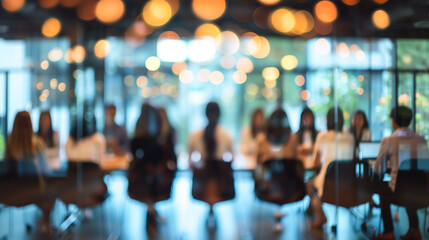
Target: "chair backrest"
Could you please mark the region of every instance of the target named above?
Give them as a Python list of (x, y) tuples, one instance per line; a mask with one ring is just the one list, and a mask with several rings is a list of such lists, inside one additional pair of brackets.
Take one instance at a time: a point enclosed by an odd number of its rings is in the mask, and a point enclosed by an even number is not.
[(222, 200), (223, 201), (231, 200), (235, 198), (235, 190), (233, 172), (231, 165), (231, 162), (226, 162), (222, 160), (213, 160), (209, 161), (205, 161), (202, 168), (193, 170), (193, 177), (192, 194), (194, 198), (198, 200), (205, 201), (204, 191), (207, 182), (211, 180), (215, 180), (217, 182)]
[(420, 207), (429, 206), (429, 159), (408, 159), (401, 162), (398, 173), (395, 190), (395, 199), (394, 203), (398, 205), (405, 206), (416, 206)]
[(258, 198), (262, 200), (282, 205), (302, 200), (304, 198), (306, 191), (304, 181), (304, 168), (301, 160), (294, 159), (271, 159), (263, 163), (262, 167), (263, 175), (263, 179), (255, 179), (255, 193)]
[(368, 163), (364, 161), (359, 162), (348, 160), (337, 160), (330, 163), (327, 169), (323, 189), (322, 202), (329, 203), (338, 206), (348, 208), (360, 205), (369, 201), (371, 196), (371, 190), (368, 177)]

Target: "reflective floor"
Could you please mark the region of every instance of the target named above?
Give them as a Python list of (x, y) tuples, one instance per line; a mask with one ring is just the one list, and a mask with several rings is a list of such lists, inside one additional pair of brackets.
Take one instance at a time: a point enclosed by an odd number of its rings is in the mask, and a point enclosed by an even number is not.
[[(208, 204), (192, 199), (190, 192), (192, 175), (188, 172), (179, 172), (174, 185), (172, 199), (157, 204), (156, 208), (165, 221), (159, 225), (158, 234), (149, 237), (146, 232), (146, 205), (131, 199), (126, 194), (127, 180), (124, 172), (115, 172), (105, 178), (109, 187), (110, 197), (99, 207), (84, 211), (79, 220), (63, 234), (53, 239), (128, 239), (132, 240), (145, 239), (244, 239), (366, 239), (360, 230), (362, 223), (345, 209), (339, 208), (338, 213), (338, 222), (335, 217), (335, 206), (325, 204), (324, 209), (328, 218), (328, 222), (322, 230), (310, 229), (311, 219), (304, 214), (309, 201), (307, 196), (303, 201), (281, 207), (257, 200), (253, 193), (253, 181), (249, 172), (235, 172), (236, 200), (221, 203), (215, 206), (216, 230), (207, 230), (206, 223), (209, 210)], [(37, 220), (42, 215), (34, 205), (19, 209), (2, 206), (0, 214), (0, 237), (7, 236), (7, 239), (49, 239), (38, 228)], [(404, 234), (408, 227), (408, 222), (404, 208), (399, 208), (399, 219), (395, 224), (395, 232), (398, 236)], [(58, 226), (63, 220), (67, 214), (64, 204), (57, 202), (52, 217), (54, 225)], [(277, 233), (274, 229), (275, 224), (273, 214), (279, 209), (286, 215), (282, 220), (283, 231)], [(372, 232), (373, 227), (378, 232), (379, 216), (379, 209), (373, 209), (368, 232)], [(420, 230), (423, 229), (424, 210), (419, 210)], [(355, 209), (358, 214), (363, 214), (368, 206), (363, 206)], [(336, 236), (332, 232), (330, 227), (339, 222)], [(398, 209), (395, 205), (391, 210), (395, 213)], [(70, 211), (76, 210), (71, 207)]]

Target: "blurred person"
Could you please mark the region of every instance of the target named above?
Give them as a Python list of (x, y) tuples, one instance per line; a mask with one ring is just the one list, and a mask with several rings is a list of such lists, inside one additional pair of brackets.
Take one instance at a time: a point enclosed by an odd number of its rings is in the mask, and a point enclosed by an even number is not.
[(360, 142), (371, 141), (371, 130), (370, 132), (368, 121), (366, 116), (364, 112), (360, 110), (357, 110), (353, 115), (351, 125), (349, 130), (352, 135), (354, 136), (355, 144), (355, 156), (358, 157), (358, 153), (359, 145)]
[(313, 168), (311, 163), (311, 159), (315, 142), (318, 132), (315, 128), (315, 118), (314, 114), (311, 109), (305, 107), (301, 114), (299, 130), (295, 133), (298, 140), (298, 158), (302, 161), (305, 168)]
[[(19, 201), (32, 201), (32, 199), (39, 199), (35, 204), (42, 210), (43, 215), (41, 221), (41, 228), (44, 232), (51, 230), (50, 219), (50, 213), (54, 205), (55, 199), (48, 196), (43, 176), (49, 175), (50, 170), (46, 161), (45, 153), (46, 149), (42, 139), (41, 139), (34, 134), (32, 124), (30, 113), (26, 111), (17, 112), (13, 125), (12, 131), (8, 138), (6, 146), (6, 152), (5, 156), (10, 165), (10, 174), (15, 177), (26, 176), (37, 176), (40, 189), (35, 189), (37, 193), (33, 192), (32, 189), (21, 189), (19, 195), (23, 198), (28, 198), (26, 199), (19, 199)], [(18, 162), (21, 162), (26, 161), (34, 163), (34, 168), (28, 168), (26, 165), (23, 170), (21, 165), (20, 167)], [(40, 192), (46, 194), (40, 199)], [(20, 186), (13, 186), (13, 188), (20, 188)]]
[(253, 111), (251, 119), (251, 123), (249, 127), (244, 127), (241, 132), (241, 138), (240, 149), (242, 153), (252, 166), (256, 166), (257, 160), (257, 143), (258, 139), (264, 135), (265, 127), (265, 122), (263, 110), (260, 108), (258, 108)]
[(160, 143), (165, 149), (164, 151), (165, 151), (171, 154), (172, 154), (169, 158), (173, 160), (168, 164), (174, 164), (169, 167), (174, 168), (175, 168), (177, 163), (177, 160), (175, 152), (176, 136), (176, 132), (169, 120), (166, 109), (162, 107), (161, 107), (157, 109), (157, 110), (160, 117), (160, 130), (158, 139)]
[(106, 156), (105, 160), (102, 164), (103, 169), (127, 169), (131, 157), (128, 153), (129, 149), (129, 144), (128, 135), (126, 130), (124, 126), (120, 126), (115, 122), (116, 110), (116, 106), (112, 104), (105, 106), (105, 125), (103, 130), (103, 134), (106, 139)]
[(106, 141), (103, 135), (97, 132), (96, 127), (96, 121), (95, 116), (91, 113), (86, 112), (85, 117), (80, 118), (76, 118), (71, 129), (71, 131), (65, 146), (66, 155), (69, 162), (92, 162), (100, 164), (104, 161), (106, 153)]
[(46, 148), (46, 155), (48, 159), (51, 164), (59, 164), (59, 152), (60, 146), (59, 139), (59, 135), (57, 131), (53, 130), (52, 124), (52, 120), (51, 115), (49, 111), (43, 111), (40, 115), (39, 122), (39, 126), (38, 130), (37, 135), (45, 144)]
[[(195, 186), (202, 186), (200, 190), (201, 199), (209, 204), (210, 208), (207, 220), (207, 226), (211, 228), (216, 225), (213, 209), (214, 204), (222, 201), (227, 194), (225, 194), (228, 190), (228, 178), (223, 175), (229, 173), (218, 171), (220, 170), (213, 166), (218, 166), (215, 164), (210, 164), (219, 161), (232, 162), (233, 156), (232, 141), (229, 134), (225, 129), (218, 125), (221, 113), (218, 103), (214, 102), (209, 102), (206, 107), (205, 111), (208, 122), (206, 128), (192, 134), (189, 139), (189, 145), (188, 149), (190, 158), (189, 159), (189, 166), (194, 170), (193, 191)], [(195, 178), (197, 170), (201, 170), (204, 176), (202, 176), (200, 180)]]
[(319, 173), (308, 181), (307, 185), (308, 193), (311, 199), (311, 207), (315, 214), (315, 219), (312, 224), (312, 227), (319, 228), (327, 222), (322, 206), (321, 198), (323, 194), (323, 189), (326, 172), (330, 163), (335, 160), (352, 160), (353, 158), (354, 140), (352, 135), (347, 132), (343, 132), (343, 126), (344, 122), (343, 113), (340, 108), (330, 108), (327, 114), (327, 131), (319, 133), (316, 138), (311, 162), (313, 166), (322, 168)]
[(107, 153), (112, 153), (116, 155), (122, 155), (126, 154), (129, 148), (127, 132), (124, 126), (120, 126), (115, 122), (116, 110), (116, 106), (111, 104), (105, 107), (105, 126), (103, 130), (103, 133), (106, 139), (107, 147)]
[(258, 139), (257, 148), (258, 164), (261, 164), (266, 161), (271, 159), (275, 159), (296, 158), (297, 154), (297, 148), (298, 144), (296, 135), (292, 134), (287, 115), (285, 111), (280, 108), (276, 108), (273, 112), (267, 121), (267, 127), (265, 135)]
[(148, 233), (155, 233), (157, 225), (162, 219), (157, 212), (155, 208), (155, 203), (159, 201), (166, 200), (170, 197), (172, 182), (174, 178), (176, 163), (175, 165), (176, 157), (174, 151), (174, 147), (165, 147), (169, 144), (160, 140), (160, 132), (162, 123), (161, 118), (157, 110), (149, 104), (145, 103), (142, 107), (141, 114), (136, 124), (135, 135), (130, 144), (133, 159), (130, 165), (128, 178), (129, 180), (128, 194), (134, 199), (146, 203), (148, 207), (147, 214), (147, 226)]
[[(381, 176), (390, 171), (390, 182), (382, 182), (380, 188), (380, 205), (384, 228), (384, 233), (380, 234), (376, 239), (395, 239), (391, 211), (390, 206), (392, 201), (395, 197), (395, 191), (397, 176), (400, 164), (405, 160), (418, 158), (427, 159), (429, 155), (426, 140), (421, 136), (409, 129), (412, 119), (413, 114), (411, 109), (405, 106), (400, 106), (391, 110), (390, 115), (392, 126), (395, 132), (390, 136), (382, 139), (378, 156), (374, 165), (374, 173)], [(417, 213), (417, 207), (408, 207), (406, 209), (409, 221), (409, 228), (407, 232), (401, 239), (421, 239), (421, 233), (419, 229), (419, 223)]]

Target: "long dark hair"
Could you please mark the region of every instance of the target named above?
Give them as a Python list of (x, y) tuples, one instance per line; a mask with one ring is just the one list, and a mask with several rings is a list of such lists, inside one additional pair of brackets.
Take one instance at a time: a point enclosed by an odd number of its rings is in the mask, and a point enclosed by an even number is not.
[[(342, 110), (339, 107), (335, 109), (334, 107), (333, 107), (329, 109), (327, 115), (327, 129), (330, 130), (335, 130), (339, 132), (341, 132), (343, 129), (344, 119)], [(337, 115), (337, 129), (336, 127), (335, 116), (335, 112)]]
[[(315, 128), (315, 124), (314, 121), (315, 117), (313, 111), (309, 108), (304, 108), (304, 109), (301, 114), (300, 120), (300, 124), (298, 132), (297, 131), (299, 143), (303, 143), (303, 135), (305, 131), (306, 130), (310, 130), (311, 132), (312, 141), (315, 142), (316, 136), (317, 136), (317, 132)], [(304, 128), (303, 119), (304, 115), (308, 115), (306, 114), (311, 115), (312, 119), (313, 117), (313, 122), (312, 126), (308, 129), (307, 129)]]
[(251, 132), (252, 138), (255, 138), (259, 132), (260, 131), (264, 129), (258, 129), (256, 125), (255, 127), (255, 119), (259, 114), (263, 116), (264, 116), (263, 110), (260, 108), (258, 108), (254, 110), (252, 114), (251, 125)]
[(287, 142), (291, 134), (291, 131), (286, 112), (281, 108), (276, 108), (268, 120), (267, 131), (267, 140), (273, 144), (279, 145)]
[(7, 141), (6, 150), (6, 158), (9, 160), (17, 160), (23, 157), (27, 157), (32, 155), (36, 153), (36, 148), (32, 140), (33, 135), (33, 131), (30, 113), (26, 111), (21, 111), (16, 114), (13, 125), (12, 131), (9, 136)]
[[(367, 129), (369, 128), (369, 124), (366, 116), (364, 112), (360, 110), (357, 110), (353, 115), (352, 119), (354, 119), (357, 115), (361, 115), (363, 117), (364, 121), (364, 123), (362, 129), (363, 130), (366, 128)], [(361, 130), (360, 136), (356, 136), (357, 133), (356, 132), (355, 126), (352, 125), (350, 128), (350, 133), (354, 136), (355, 140), (359, 141), (361, 140), (363, 131), (362, 131)]]
[(159, 135), (161, 124), (161, 120), (158, 111), (152, 106), (148, 103), (144, 103), (142, 106), (141, 110), (141, 114), (138, 119), (136, 124), (135, 133), (135, 137), (138, 138), (147, 138), (156, 137)]
[[(37, 135), (44, 140), (45, 143), (47, 147), (51, 148), (54, 147), (53, 132), (52, 124), (52, 120), (51, 115), (49, 111), (43, 111), (40, 115), (38, 129)], [(42, 119), (44, 116), (48, 118), (49, 120), (49, 128), (44, 132), (42, 128)]]
[(205, 129), (204, 134), (204, 139), (205, 149), (207, 153), (208, 159), (206, 160), (214, 160), (215, 156), (215, 152), (217, 147), (217, 144), (215, 138), (215, 134), (216, 126), (217, 126), (220, 115), (220, 109), (219, 105), (215, 102), (210, 102), (207, 104), (206, 111), (206, 115), (208, 120), (208, 124)]
[(73, 125), (70, 132), (70, 137), (76, 142), (80, 140), (88, 137), (96, 133), (96, 119), (94, 114), (90, 112), (85, 112), (85, 116), (83, 118), (81, 117), (74, 117), (73, 121)]

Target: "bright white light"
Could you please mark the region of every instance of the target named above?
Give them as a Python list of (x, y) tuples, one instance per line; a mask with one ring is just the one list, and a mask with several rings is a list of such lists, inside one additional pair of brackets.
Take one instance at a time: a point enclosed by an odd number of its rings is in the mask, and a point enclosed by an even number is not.
[(201, 160), (201, 156), (200, 152), (196, 151), (195, 151), (191, 153), (191, 158), (192, 162), (193, 162), (195, 163), (200, 161)]
[(190, 41), (189, 46), (189, 59), (194, 62), (203, 63), (207, 63), (211, 61), (215, 58), (216, 54), (216, 43), (214, 39), (210, 38), (206, 38), (202, 39), (198, 39)]
[(226, 162), (231, 162), (233, 158), (233, 154), (230, 152), (225, 152), (223, 155), (223, 160)]
[(157, 56), (162, 60), (160, 61), (169, 62), (182, 62), (186, 61), (187, 57), (187, 48), (186, 44), (183, 40), (167, 39), (162, 39), (157, 42)]

